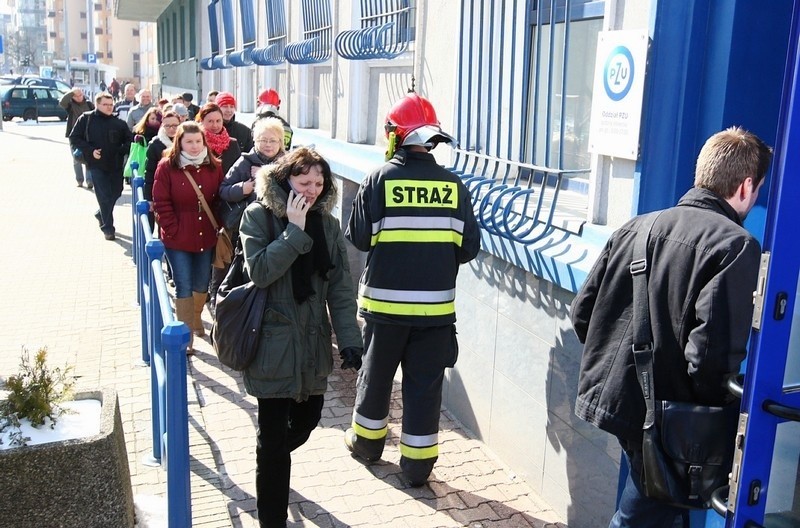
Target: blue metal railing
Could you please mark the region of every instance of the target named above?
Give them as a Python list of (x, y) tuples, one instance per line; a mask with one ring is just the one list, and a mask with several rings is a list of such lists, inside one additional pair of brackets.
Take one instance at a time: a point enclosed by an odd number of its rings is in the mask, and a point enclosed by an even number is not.
[(174, 319), (162, 266), (164, 247), (161, 241), (153, 237), (148, 215), (150, 204), (143, 197), (144, 178), (138, 174), (138, 163), (133, 162), (133, 193), (135, 204), (133, 208), (133, 258), (137, 268), (137, 299), (141, 308), (142, 360), (150, 366), (151, 380), (152, 462), (163, 465), (167, 474), (167, 519), (169, 528), (191, 527), (191, 493), (190, 489), (186, 350), (190, 337), (188, 326)]
[(321, 63), (331, 58), (331, 46), (332, 20), (329, 0), (303, 0), (301, 5), (304, 31), (303, 40), (287, 44), (284, 51), (284, 56), (288, 62), (299, 65)]
[(335, 49), (342, 58), (350, 60), (391, 59), (401, 54), (406, 50), (411, 39), (410, 30), (410, 13), (411, 9), (408, 0), (361, 0), (361, 28), (356, 30), (346, 30), (338, 34), (334, 42)]
[[(590, 170), (558, 170), (525, 163), (506, 160), (472, 151), (455, 149), (456, 156), (453, 165), (449, 169), (460, 177), (470, 192), (476, 217), (481, 227), (491, 234), (523, 244), (532, 244), (549, 235), (553, 228), (572, 231), (554, 222), (559, 197), (566, 181), (586, 174)], [(573, 229), (578, 235), (584, 221), (578, 221)]]

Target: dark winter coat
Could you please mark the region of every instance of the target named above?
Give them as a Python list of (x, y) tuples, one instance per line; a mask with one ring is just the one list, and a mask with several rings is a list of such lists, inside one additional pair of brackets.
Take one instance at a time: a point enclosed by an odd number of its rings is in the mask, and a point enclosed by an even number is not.
[[(78, 149), (84, 154), (88, 168), (97, 168), (110, 172), (119, 171), (121, 177), (124, 164), (124, 156), (128, 153), (133, 136), (124, 121), (112, 115), (107, 115), (97, 110), (81, 114), (69, 135), (71, 148)], [(101, 149), (101, 159), (95, 159), (92, 154), (95, 149)], [(88, 136), (86, 135), (87, 123), (88, 125)]]
[[(727, 403), (732, 398), (725, 385), (728, 375), (737, 373), (745, 356), (753, 309), (752, 294), (755, 288), (761, 250), (758, 241), (742, 227), (740, 217), (725, 200), (708, 190), (692, 189), (682, 197), (677, 206), (663, 211), (653, 228), (648, 248), (648, 289), (654, 344), (655, 395), (657, 399), (716, 405)], [(632, 279), (629, 269), (632, 258), (634, 241), (642, 223), (642, 216), (631, 220), (613, 234), (572, 304), (571, 319), (578, 338), (585, 346), (580, 369), (576, 407), (577, 416), (629, 442), (640, 443), (645, 413), (645, 402), (637, 379), (632, 352)]]
[(65, 137), (69, 137), (71, 131), (78, 119), (83, 113), (94, 110), (95, 105), (84, 96), (84, 100), (80, 103), (73, 100), (73, 92), (70, 91), (64, 94), (59, 101), (59, 105), (67, 111), (67, 122), (66, 126)]
[[(243, 216), (240, 233), (249, 276), (257, 286), (269, 288), (267, 305), (262, 324), (257, 357), (244, 372), (245, 388), (250, 395), (261, 398), (291, 398), (302, 402), (312, 395), (322, 395), (327, 389), (327, 377), (333, 369), (332, 344), (332, 326), (335, 331), (339, 349), (363, 346), (360, 330), (356, 322), (356, 304), (345, 244), (338, 221), (329, 212), (336, 205), (336, 185), (311, 207), (322, 212), (325, 237), (333, 268), (329, 271), (327, 282), (315, 272), (311, 280), (315, 293), (300, 305), (295, 300), (292, 287), (292, 265), (299, 255), (312, 251), (313, 239), (297, 226), (279, 219), (286, 216), (287, 193), (273, 179), (270, 171), (261, 171), (257, 180), (256, 193), (260, 202), (249, 205)], [(270, 241), (268, 220), (273, 223), (276, 240)], [(269, 218), (261, 203), (274, 211)]]
[(230, 121), (224, 124), (224, 126), (231, 138), (237, 140), (241, 152), (250, 152), (254, 146), (254, 141), (251, 129), (242, 123), (236, 121), (235, 116)]
[(459, 265), (475, 258), (480, 248), (480, 230), (474, 215), (470, 194), (458, 176), (440, 166), (430, 153), (399, 149), (393, 159), (365, 178), (354, 200), (346, 236), (358, 250), (368, 251), (367, 264), (359, 284), (359, 312), (368, 321), (409, 326), (441, 326), (456, 323), (455, 302), (456, 281)]
[(144, 178), (143, 195), (145, 200), (152, 201), (152, 190), (157, 167), (163, 156), (163, 154), (167, 147), (157, 135), (149, 142), (146, 154), (146, 160)]
[[(274, 162), (277, 157), (271, 159), (265, 158), (254, 149), (249, 152), (242, 155), (226, 174), (220, 186), (220, 197), (222, 201), (232, 204), (245, 200), (249, 203), (256, 199), (256, 195), (255, 191), (246, 197), (244, 194), (243, 187), (244, 183), (252, 179), (252, 175), (251, 171), (252, 167), (260, 167), (266, 164)], [(227, 203), (220, 203), (221, 213), (227, 207)]]
[[(199, 204), (198, 196), (182, 169), (174, 166), (167, 157), (159, 162), (156, 170), (153, 191), (154, 208), (160, 228), (161, 238), (166, 248), (190, 252), (209, 251), (215, 247), (217, 235), (205, 211)], [(199, 167), (191, 166), (185, 167), (200, 188), (211, 210), (215, 208), (222, 176), (221, 168), (205, 164)]]

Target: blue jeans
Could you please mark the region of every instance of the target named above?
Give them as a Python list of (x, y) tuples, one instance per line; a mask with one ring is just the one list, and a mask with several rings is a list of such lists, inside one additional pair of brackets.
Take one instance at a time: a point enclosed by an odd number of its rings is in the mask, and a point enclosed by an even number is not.
[(73, 164), (73, 168), (75, 176), (77, 182), (82, 184), (85, 180), (87, 184), (92, 184), (92, 180), (87, 170), (84, 178), (84, 169), (82, 164), (72, 155), (73, 150), (70, 146), (70, 153)]
[(176, 298), (183, 298), (192, 297), (192, 292), (206, 292), (211, 274), (211, 265), (214, 253), (213, 248), (208, 250), (197, 253), (165, 248), (165, 252), (171, 268), (176, 290)]
[(122, 192), (123, 186), (122, 169), (110, 171), (94, 167), (87, 167), (87, 181), (92, 182), (94, 186), (95, 194), (99, 207), (99, 211), (95, 215), (100, 222), (101, 230), (105, 233), (115, 233), (113, 213), (113, 209)]
[(624, 451), (629, 470), (628, 476), (623, 491), (619, 500), (618, 508), (610, 523), (608, 528), (689, 528), (689, 510), (672, 506), (663, 502), (644, 496), (641, 480), (642, 466), (642, 452), (640, 447), (628, 449), (626, 442), (620, 440)]

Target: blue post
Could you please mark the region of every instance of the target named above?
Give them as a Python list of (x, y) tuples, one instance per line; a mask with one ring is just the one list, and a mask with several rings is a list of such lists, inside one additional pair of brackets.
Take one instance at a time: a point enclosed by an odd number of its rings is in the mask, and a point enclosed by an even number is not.
[[(132, 201), (135, 205), (139, 198), (138, 190), (143, 188), (144, 182), (144, 178), (138, 174), (138, 163), (133, 161), (132, 165), (135, 176), (132, 181)], [(133, 216), (132, 220), (133, 226), (133, 245), (134, 249), (138, 245), (143, 245), (143, 242), (140, 238), (140, 232), (138, 218), (138, 211), (137, 207), (133, 207)], [(137, 255), (136, 251), (132, 251), (132, 255), (135, 264), (139, 264), (138, 259), (140, 255)]]
[(167, 393), (166, 397), (167, 411), (167, 422), (166, 449), (168, 454), (167, 461), (167, 492), (168, 528), (186, 527), (191, 525), (188, 422), (186, 350), (190, 338), (189, 329), (185, 324), (171, 320), (162, 330), (162, 340), (166, 349)]
[[(154, 286), (155, 278), (151, 272), (152, 266), (143, 264), (158, 261), (159, 265), (164, 255), (164, 244), (159, 240), (150, 240), (143, 246), (148, 259), (142, 259), (142, 265), (138, 266), (142, 277), (146, 277), (147, 290), (149, 299), (147, 304), (158, 305), (159, 299)], [(146, 328), (147, 320), (144, 319), (142, 329), (142, 359), (146, 364), (150, 364), (150, 354), (156, 349), (149, 346), (147, 335), (157, 332), (160, 327), (156, 327)], [(138, 202), (137, 207), (143, 202)], [(151, 316), (150, 320), (151, 324), (153, 320)]]

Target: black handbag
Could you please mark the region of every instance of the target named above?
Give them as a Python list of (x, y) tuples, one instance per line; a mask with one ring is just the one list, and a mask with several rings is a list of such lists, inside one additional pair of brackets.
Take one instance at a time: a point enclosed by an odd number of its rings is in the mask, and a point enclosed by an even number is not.
[[(241, 242), (239, 238), (234, 256), (229, 269), (217, 292), (214, 323), (211, 332), (211, 341), (218, 358), (222, 364), (236, 371), (246, 370), (255, 357), (258, 350), (261, 325), (268, 297), (268, 289), (256, 286), (250, 279), (246, 269)], [(272, 212), (265, 207), (270, 242), (275, 238)]]
[(244, 211), (250, 203), (252, 203), (254, 194), (244, 197), (241, 201), (235, 202), (221, 201), (218, 207), (218, 212), (220, 220), (224, 227), (230, 231), (238, 231), (239, 227)]
[(646, 403), (646, 415), (643, 427), (642, 458), (642, 482), (644, 495), (684, 508), (705, 508), (712, 493), (727, 483), (732, 464), (739, 403), (721, 407), (699, 405), (695, 403), (655, 400), (655, 380), (653, 374), (654, 354), (647, 285), (647, 246), (651, 229), (660, 213), (653, 213), (647, 217), (634, 243), (634, 252), (630, 270), (633, 277), (633, 353), (638, 379)]

